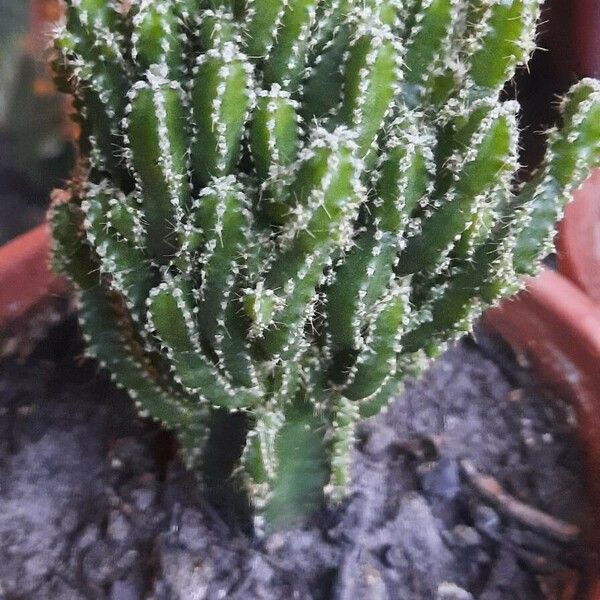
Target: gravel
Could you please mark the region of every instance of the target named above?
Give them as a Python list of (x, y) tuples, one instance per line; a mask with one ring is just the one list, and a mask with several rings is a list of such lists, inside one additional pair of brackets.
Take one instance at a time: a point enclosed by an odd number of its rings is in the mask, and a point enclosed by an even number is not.
[(343, 506), (326, 508), (306, 529), (280, 532), (263, 539), (250, 539), (222, 519), (181, 465), (173, 451), (173, 439), (154, 424), (137, 417), (130, 401), (89, 361), (82, 360), (75, 326), (60, 326), (24, 364), (9, 360), (0, 363), (0, 599), (212, 600), (288, 600), (395, 600), (491, 600), (553, 598), (559, 581), (576, 578), (586, 558), (583, 542), (560, 543), (522, 524), (479, 496), (462, 474), (461, 460), (469, 458), (480, 472), (492, 476), (514, 497), (555, 517), (585, 527), (586, 513), (581, 469), (582, 459), (571, 413), (560, 401), (545, 396), (494, 340), (484, 337), (483, 350), (467, 339), (460, 342), (435, 363), (422, 380), (408, 382), (407, 389), (383, 414), (360, 425), (354, 461), (352, 488)]

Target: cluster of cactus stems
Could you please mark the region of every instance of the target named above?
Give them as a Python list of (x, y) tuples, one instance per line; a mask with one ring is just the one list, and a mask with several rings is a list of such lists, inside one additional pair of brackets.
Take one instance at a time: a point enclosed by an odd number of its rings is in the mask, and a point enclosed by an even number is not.
[(308, 517), (327, 495), (339, 499), (346, 489), (356, 422), (383, 409), (407, 375), (415, 375), (453, 339), (465, 333), (485, 307), (516, 290), (552, 248), (554, 226), (566, 202), (600, 158), (600, 84), (588, 79), (577, 84), (563, 101), (561, 127), (549, 132), (546, 160), (526, 183), (518, 183), (518, 103), (503, 99), (502, 88), (534, 49), (540, 0), (142, 0), (130, 4), (113, 0), (67, 0), (65, 22), (56, 28), (54, 65), (61, 88), (73, 94), (82, 128), (82, 162), (79, 172), (52, 208), (55, 266), (75, 282), (89, 350), (147, 414), (178, 432), (189, 467), (201, 469), (213, 440), (213, 423), (224, 413), (243, 411), (248, 425), (247, 440), (229, 477), (247, 487), (257, 510), (272, 527), (293, 523)]

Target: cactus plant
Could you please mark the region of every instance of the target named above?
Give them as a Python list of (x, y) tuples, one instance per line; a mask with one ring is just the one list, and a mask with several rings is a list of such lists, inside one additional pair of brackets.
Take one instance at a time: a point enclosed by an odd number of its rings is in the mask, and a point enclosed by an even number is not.
[(534, 49), (539, 0), (222, 0), (142, 0), (129, 8), (110, 0), (68, 0), (65, 23), (57, 28), (55, 66), (60, 86), (74, 94), (83, 130), (80, 174), (69, 185), (69, 199), (53, 205), (54, 265), (76, 283), (88, 350), (133, 397), (142, 411), (178, 432), (188, 465), (199, 470), (208, 458), (215, 418), (242, 410), (248, 426), (247, 439), (230, 476), (248, 489), (258, 513), (273, 527), (302, 521), (328, 497), (339, 499), (347, 488), (356, 421), (382, 410), (407, 376), (416, 374), (453, 339), (465, 332), (485, 307), (517, 289), (552, 247), (553, 227), (566, 201), (600, 157), (600, 84), (588, 79), (577, 84), (563, 102), (563, 126), (549, 134), (547, 158), (527, 184), (518, 183), (518, 103), (500, 100), (503, 86)]

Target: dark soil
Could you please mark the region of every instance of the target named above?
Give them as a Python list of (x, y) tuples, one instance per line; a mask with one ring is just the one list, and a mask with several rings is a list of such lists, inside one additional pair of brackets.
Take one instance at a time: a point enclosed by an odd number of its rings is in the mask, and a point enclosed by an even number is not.
[[(585, 529), (580, 451), (569, 411), (560, 402), (544, 397), (527, 376), (488, 339), (485, 351), (466, 339), (447, 352), (418, 383), (412, 382), (385, 414), (362, 425), (354, 464), (355, 484), (344, 508), (326, 511), (310, 529), (275, 534), (263, 540), (249, 540), (222, 520), (216, 510), (207, 504), (173, 454), (172, 439), (156, 426), (135, 416), (130, 400), (112, 386), (90, 361), (79, 360), (73, 327), (62, 326), (24, 363), (0, 362), (0, 599), (219, 600), (293, 599), (378, 600), (390, 599), (481, 600), (556, 598), (560, 582), (576, 573), (584, 562), (585, 546), (581, 541), (563, 543), (510, 517), (504, 508), (478, 494), (461, 469), (462, 459), (470, 459), (481, 473), (494, 476), (507, 492), (525, 503)], [(490, 351), (502, 363), (503, 371), (490, 358)]]

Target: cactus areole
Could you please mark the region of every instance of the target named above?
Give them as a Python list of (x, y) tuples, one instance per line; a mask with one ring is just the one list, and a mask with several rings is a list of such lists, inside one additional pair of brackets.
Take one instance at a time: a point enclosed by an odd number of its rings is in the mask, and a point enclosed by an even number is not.
[(561, 128), (549, 131), (547, 157), (528, 183), (518, 184), (518, 103), (500, 100), (502, 87), (534, 49), (539, 0), (234, 0), (143, 0), (130, 4), (107, 0), (68, 0), (64, 22), (56, 28), (54, 64), (60, 88), (73, 94), (82, 129), (80, 174), (68, 186), (68, 201), (56, 202), (51, 210), (55, 268), (75, 282), (88, 350), (136, 402), (140, 410), (177, 432), (189, 467), (209, 469), (211, 436), (216, 414), (243, 411), (249, 424), (246, 442), (231, 476), (248, 490), (257, 512), (271, 528), (304, 521), (327, 497), (339, 499), (347, 488), (356, 421), (382, 410), (407, 376), (416, 374), (453, 339), (465, 332), (484, 308), (516, 290), (552, 248), (554, 226), (570, 196), (600, 159), (600, 85), (591, 79), (579, 82), (563, 100)]

